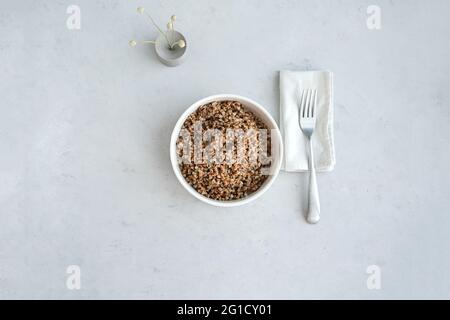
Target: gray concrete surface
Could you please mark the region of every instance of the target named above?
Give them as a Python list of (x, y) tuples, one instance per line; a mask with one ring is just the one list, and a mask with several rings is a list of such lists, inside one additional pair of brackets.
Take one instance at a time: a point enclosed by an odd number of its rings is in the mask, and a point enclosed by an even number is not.
[[(311, 1), (111, 1), (27, 1), (0, 1), (0, 298), (59, 298), (66, 299), (97, 298), (179, 299), (190, 298), (327, 298), (450, 298), (450, 169), (450, 41), (449, 2), (444, 0), (424, 1)], [(278, 119), (278, 71), (282, 69), (331, 69), (335, 76), (335, 130), (337, 165), (333, 172), (318, 176), (323, 218), (317, 226), (307, 225), (303, 216), (308, 175), (281, 173), (271, 189), (259, 200), (242, 208), (225, 209), (210, 207), (194, 199), (180, 186), (172, 172), (168, 155), (169, 136), (178, 116), (194, 101), (215, 93), (234, 93), (256, 99)], [(167, 68), (158, 62), (151, 46), (128, 47), (129, 39), (156, 39), (157, 32), (135, 9), (142, 4), (163, 27), (171, 13), (179, 16), (175, 27), (187, 36), (190, 57), (181, 67)], [(81, 290), (68, 290), (66, 269), (70, 264), (81, 267)], [(68, 5), (78, 5), (81, 10), (81, 30), (69, 30), (66, 25)], [(381, 10), (381, 30), (370, 30), (366, 25), (368, 5), (378, 5)], [(381, 290), (368, 290), (366, 269), (373, 264), (381, 269)]]

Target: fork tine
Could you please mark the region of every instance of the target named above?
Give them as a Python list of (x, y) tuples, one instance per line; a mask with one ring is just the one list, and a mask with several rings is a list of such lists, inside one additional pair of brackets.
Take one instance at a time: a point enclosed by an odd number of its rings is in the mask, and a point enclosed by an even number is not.
[(301, 100), (300, 107), (300, 118), (303, 118), (304, 117), (305, 105), (305, 99), (306, 97), (305, 90), (302, 90)]
[(308, 118), (309, 116), (310, 102), (311, 94), (311, 90), (309, 89), (307, 89), (307, 96), (308, 98), (306, 103), (306, 107), (305, 118)]
[(314, 118), (315, 116), (316, 110), (317, 94), (317, 89), (313, 90), (313, 92), (314, 97), (311, 100), (311, 117)]
[(312, 91), (311, 89), (307, 89), (307, 98), (305, 110), (305, 114), (304, 117), (309, 118), (310, 116), (310, 106), (312, 99)]
[(303, 110), (303, 91), (300, 91), (299, 104), (299, 120), (301, 119)]

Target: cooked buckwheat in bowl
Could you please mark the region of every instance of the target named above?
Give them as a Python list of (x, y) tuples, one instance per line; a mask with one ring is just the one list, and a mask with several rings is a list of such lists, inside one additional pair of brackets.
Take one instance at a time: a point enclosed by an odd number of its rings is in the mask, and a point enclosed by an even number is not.
[(185, 111), (176, 124), (171, 138), (170, 155), (173, 169), (180, 183), (195, 197), (211, 205), (227, 207), (241, 205), (256, 199), (264, 193), (274, 181), (280, 170), (282, 157), (282, 144), (280, 132), (274, 120), (264, 108), (250, 99), (235, 95), (224, 94), (207, 97), (195, 103)]

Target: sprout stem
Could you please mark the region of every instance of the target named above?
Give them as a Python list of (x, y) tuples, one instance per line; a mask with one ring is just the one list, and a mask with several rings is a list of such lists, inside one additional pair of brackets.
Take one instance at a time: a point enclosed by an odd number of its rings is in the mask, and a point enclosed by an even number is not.
[(172, 49), (172, 46), (167, 36), (160, 28), (155, 22), (151, 16), (152, 15), (148, 14), (145, 10), (145, 13), (151, 21), (152, 23), (157, 29), (165, 38), (170, 48), (171, 47)]

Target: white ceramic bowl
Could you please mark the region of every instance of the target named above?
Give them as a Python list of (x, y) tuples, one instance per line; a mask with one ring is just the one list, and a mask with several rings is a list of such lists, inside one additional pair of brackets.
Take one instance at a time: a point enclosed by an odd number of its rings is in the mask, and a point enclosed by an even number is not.
[[(281, 134), (276, 123), (272, 117), (261, 105), (250, 99), (241, 96), (229, 94), (220, 94), (207, 97), (196, 102), (189, 107), (181, 116), (177, 122), (171, 136), (170, 147), (170, 158), (174, 172), (179, 181), (189, 193), (198, 199), (213, 206), (226, 207), (230, 207), (242, 205), (250, 202), (261, 196), (272, 184), (278, 175), (280, 170), (282, 161), (283, 149)], [(214, 101), (223, 101), (226, 100), (240, 101), (245, 108), (253, 113), (257, 116), (266, 124), (269, 129), (273, 129), (271, 133), (273, 149), (272, 154), (271, 174), (257, 191), (242, 199), (226, 201), (221, 201), (208, 198), (200, 194), (192, 187), (189, 184), (182, 175), (179, 165), (177, 161), (176, 144), (181, 128), (187, 117), (201, 106)]]

